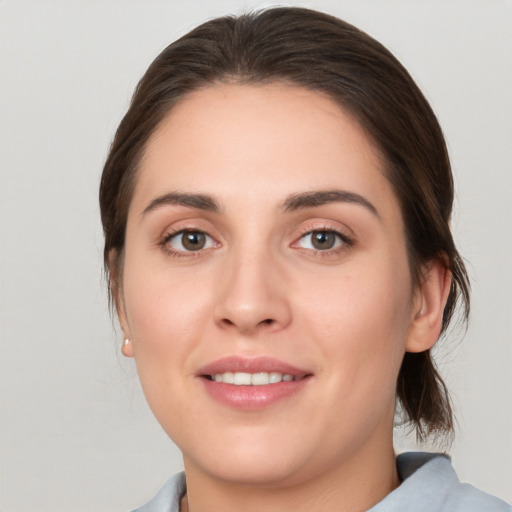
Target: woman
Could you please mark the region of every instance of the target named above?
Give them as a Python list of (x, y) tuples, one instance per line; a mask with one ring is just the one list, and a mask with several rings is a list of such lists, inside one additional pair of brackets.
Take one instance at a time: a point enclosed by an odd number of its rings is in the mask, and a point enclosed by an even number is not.
[(336, 18), (300, 8), (278, 8), (236, 18), (228, 17), (209, 21), (166, 48), (148, 69), (117, 132), (102, 177), (100, 199), (105, 238), (105, 265), (124, 337), (123, 354), (135, 358), (144, 393), (161, 426), (182, 450), (186, 475), (177, 475), (140, 511), (269, 510), (361, 511), (414, 510), (509, 510), (505, 502), (459, 483), (447, 457), (412, 453), (395, 459), (392, 441), (396, 405), (420, 437), (451, 435), (454, 425), (447, 391), (429, 352), (450, 321), (459, 298), (466, 316), (469, 310), (469, 288), (465, 269), (454, 245), (449, 226), (453, 196), (453, 184), (446, 147), (435, 116), (409, 75), (390, 53), (370, 37)]

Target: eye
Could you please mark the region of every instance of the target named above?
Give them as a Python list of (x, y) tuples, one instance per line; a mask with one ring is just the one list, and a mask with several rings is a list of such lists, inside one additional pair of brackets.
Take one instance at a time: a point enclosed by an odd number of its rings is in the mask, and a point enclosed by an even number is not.
[(326, 251), (338, 248), (339, 247), (348, 242), (344, 236), (332, 230), (316, 230), (305, 234), (299, 240), (298, 244), (301, 248), (319, 251)]
[(210, 248), (215, 246), (213, 239), (205, 233), (200, 231), (190, 231), (186, 230), (171, 234), (167, 238), (166, 236), (165, 244), (171, 251), (178, 252), (192, 252)]

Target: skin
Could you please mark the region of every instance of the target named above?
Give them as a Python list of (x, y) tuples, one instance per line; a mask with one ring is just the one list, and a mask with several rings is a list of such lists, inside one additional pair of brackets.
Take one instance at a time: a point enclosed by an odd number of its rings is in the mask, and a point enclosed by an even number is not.
[[(384, 174), (380, 156), (358, 124), (332, 101), (318, 93), (281, 84), (258, 86), (223, 84), (196, 91), (179, 102), (150, 138), (140, 168), (128, 218), (119, 310), (123, 334), (131, 340), (122, 352), (135, 359), (147, 401), (164, 429), (183, 452), (189, 492), (181, 507), (192, 511), (223, 510), (274, 511), (360, 511), (368, 509), (399, 485), (392, 443), (396, 380), (404, 352), (428, 350), (437, 340), (451, 276), (439, 261), (425, 268), (425, 279), (420, 288), (413, 288), (407, 256), (403, 222), (396, 196)], [(307, 384), (297, 393), (259, 411), (241, 411), (215, 401), (207, 394), (197, 372), (202, 366), (227, 355), (272, 356), (311, 373)], [(283, 203), (296, 193), (341, 190), (363, 197), (375, 210), (359, 202), (335, 201), (284, 212)], [(154, 204), (156, 198), (173, 192), (210, 195), (219, 205), (218, 213), (180, 204)], [(169, 241), (169, 234), (184, 229), (208, 233), (204, 250), (186, 252), (178, 234)], [(310, 231), (339, 232), (333, 250), (314, 250)]]

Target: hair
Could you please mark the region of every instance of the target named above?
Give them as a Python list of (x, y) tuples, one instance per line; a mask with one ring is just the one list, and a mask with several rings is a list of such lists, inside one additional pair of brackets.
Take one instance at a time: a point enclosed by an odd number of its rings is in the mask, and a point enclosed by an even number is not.
[[(220, 83), (251, 84), (282, 83), (306, 88), (326, 95), (347, 112), (361, 125), (381, 156), (385, 173), (398, 199), (403, 217), (410, 269), (413, 282), (418, 287), (430, 262), (441, 261), (452, 274), (451, 287), (443, 315), (442, 334), (446, 331), (460, 299), (462, 319), (467, 320), (469, 312), (469, 281), (463, 262), (456, 249), (449, 226), (454, 194), (453, 181), (447, 149), (438, 121), (424, 96), (400, 62), (380, 43), (348, 23), (329, 15), (303, 8), (272, 8), (235, 17), (227, 16), (207, 21), (165, 48), (150, 66), (136, 88), (129, 109), (119, 125), (104, 167), (100, 188), (100, 209), (105, 238), (104, 259), (111, 303), (117, 303), (120, 290), (127, 215), (136, 181), (137, 169), (149, 138), (174, 105), (191, 92)], [(397, 400), (404, 419), (416, 427), (417, 438), (423, 442), (428, 436), (453, 435), (453, 414), (447, 389), (436, 368), (430, 350), (419, 353), (405, 353), (397, 381)]]

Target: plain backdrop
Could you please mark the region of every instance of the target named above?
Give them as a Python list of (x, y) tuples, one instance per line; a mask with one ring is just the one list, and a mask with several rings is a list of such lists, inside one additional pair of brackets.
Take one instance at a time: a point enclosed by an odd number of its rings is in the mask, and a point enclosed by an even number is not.
[[(126, 109), (135, 84), (154, 57), (175, 38), (210, 17), (273, 4), (232, 0), (159, 1), (155, 0), (0, 0), (0, 137), (1, 351), (0, 512), (114, 512), (128, 511), (148, 500), (181, 464), (180, 455), (152, 417), (142, 397), (133, 363), (119, 356), (120, 336), (109, 316), (102, 274), (102, 235), (96, 198), (101, 169), (115, 129)], [(473, 307), (471, 325), (463, 340), (460, 332), (445, 340), (438, 361), (452, 391), (459, 424), (451, 454), (461, 479), (512, 502), (512, 206), (512, 2), (508, 0), (331, 0), (294, 2), (327, 11), (359, 26), (389, 47), (408, 68), (432, 104), (445, 131), (453, 163), (457, 189), (456, 208), (453, 226), (458, 247), (466, 259), (473, 282)], [(412, 440), (397, 436), (398, 449), (410, 449)]]

